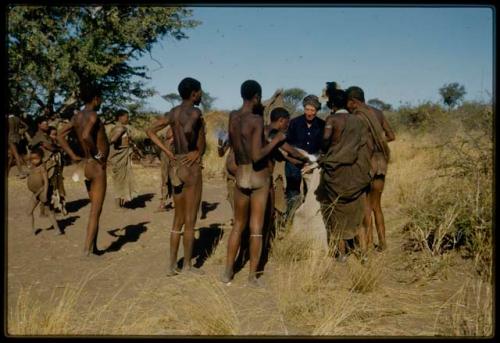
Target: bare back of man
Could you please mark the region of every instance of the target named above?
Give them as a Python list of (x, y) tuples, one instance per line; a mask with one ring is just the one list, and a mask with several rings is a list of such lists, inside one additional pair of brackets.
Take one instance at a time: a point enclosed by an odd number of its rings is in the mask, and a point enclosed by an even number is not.
[[(166, 276), (173, 276), (180, 272), (177, 268), (177, 256), (181, 234), (183, 234), (183, 246), (184, 250), (183, 271), (198, 274), (204, 274), (201, 270), (192, 267), (191, 261), (194, 239), (194, 227), (196, 223), (197, 213), (200, 206), (202, 190), (201, 157), (205, 149), (205, 130), (201, 111), (193, 105), (199, 105), (201, 98), (201, 86), (196, 80), (188, 78), (181, 81), (180, 88), (185, 82), (187, 89), (181, 104), (175, 107), (163, 117), (157, 120), (146, 132), (152, 141), (160, 147), (170, 159), (171, 163), (169, 171), (169, 177), (173, 185), (174, 217), (170, 240), (170, 260)], [(173, 153), (155, 133), (160, 130), (170, 125), (173, 136)], [(180, 231), (184, 225), (184, 232)]]
[[(95, 96), (93, 99), (88, 101), (84, 109), (75, 113), (68, 124), (64, 127), (58, 135), (58, 141), (61, 146), (68, 154), (73, 162), (82, 161), (85, 178), (85, 183), (90, 200), (91, 206), (84, 248), (83, 256), (90, 256), (99, 252), (97, 248), (97, 238), (99, 221), (106, 192), (107, 183), (106, 176), (106, 166), (109, 153), (109, 144), (103, 123), (99, 119), (95, 110), (101, 103), (100, 96)], [(66, 139), (66, 135), (71, 131), (75, 132), (76, 136), (84, 155), (83, 159), (75, 154), (70, 147)]]
[(249, 222), (250, 234), (250, 270), (248, 281), (251, 286), (260, 286), (256, 274), (262, 248), (262, 231), (269, 192), (271, 177), (269, 166), (269, 155), (277, 144), (285, 139), (284, 133), (278, 133), (269, 144), (265, 145), (263, 117), (252, 113), (252, 106), (260, 103), (260, 97), (257, 101), (253, 98), (254, 104), (246, 99), (243, 106), (240, 110), (231, 112), (229, 122), (229, 137), (231, 146), (234, 152), (235, 161), (237, 166), (236, 175), (236, 185), (234, 193), (234, 224), (228, 242), (228, 248), (226, 266), (221, 280), (226, 283), (230, 282), (233, 277), (233, 270), (234, 262), (241, 240), (241, 233)]

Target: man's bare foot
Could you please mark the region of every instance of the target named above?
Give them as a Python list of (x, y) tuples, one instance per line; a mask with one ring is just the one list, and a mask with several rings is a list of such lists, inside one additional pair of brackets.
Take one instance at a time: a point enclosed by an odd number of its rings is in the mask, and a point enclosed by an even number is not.
[(179, 274), (180, 272), (180, 270), (176, 267), (172, 267), (168, 269), (166, 275), (168, 277), (174, 276)]
[(80, 260), (84, 261), (95, 260), (99, 259), (99, 255), (94, 253), (90, 251), (83, 251), (83, 252), (80, 256)]
[(386, 250), (387, 249), (387, 245), (385, 242), (376, 246), (376, 249), (378, 252), (382, 252)]
[(184, 274), (201, 275), (205, 275), (205, 272), (202, 270), (198, 268), (190, 267), (185, 267), (182, 269), (182, 273)]
[(229, 284), (232, 280), (234, 275), (233, 273), (226, 270), (221, 274), (220, 280), (224, 283)]
[(166, 207), (165, 204), (161, 203), (157, 209), (156, 208), (155, 212), (162, 212), (166, 211)]
[(254, 276), (250, 276), (248, 280), (248, 286), (252, 288), (263, 288), (266, 286), (262, 279), (258, 279), (258, 278)]
[(340, 254), (335, 258), (337, 262), (344, 263), (347, 261), (347, 254)]

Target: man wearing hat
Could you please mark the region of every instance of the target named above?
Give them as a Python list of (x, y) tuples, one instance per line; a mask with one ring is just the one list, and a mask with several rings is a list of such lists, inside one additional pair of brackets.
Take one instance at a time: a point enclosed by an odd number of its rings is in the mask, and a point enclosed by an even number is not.
[[(304, 114), (291, 120), (289, 126), (287, 133), (287, 141), (290, 145), (303, 150), (310, 154), (318, 154), (320, 151), (325, 122), (316, 116), (317, 113), (321, 107), (321, 103), (316, 95), (307, 95), (303, 100)], [(302, 176), (300, 166), (296, 166), (287, 161), (285, 165), (286, 186), (287, 208), (287, 219), (291, 220), (295, 211), (303, 201), (307, 192), (307, 182)], [(301, 190), (301, 184), (304, 183), (302, 193)]]

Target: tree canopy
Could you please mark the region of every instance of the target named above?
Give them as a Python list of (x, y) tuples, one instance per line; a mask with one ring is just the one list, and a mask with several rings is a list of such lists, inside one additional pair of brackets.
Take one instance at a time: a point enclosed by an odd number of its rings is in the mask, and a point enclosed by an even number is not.
[(198, 26), (200, 22), (189, 19), (192, 15), (192, 11), (181, 7), (106, 6), (65, 7), (61, 6), (30, 6), (12, 5), (8, 8), (7, 29), (9, 109), (32, 113), (48, 108), (51, 113), (57, 112), (61, 113), (69, 108), (78, 106), (79, 86), (90, 83), (96, 83), (103, 89), (103, 112), (111, 108), (123, 107), (132, 102), (138, 102), (145, 97), (155, 94), (153, 90), (145, 87), (147, 76), (145, 66), (132, 65), (131, 62), (150, 52), (155, 42), (166, 36), (179, 40), (187, 38), (184, 30)]
[(456, 82), (454, 83), (446, 84), (442, 86), (439, 90), (441, 96), (444, 104), (446, 104), (450, 109), (457, 105), (463, 98), (466, 94), (465, 87)]
[(392, 105), (389, 104), (377, 98), (375, 98), (367, 101), (367, 104), (376, 108), (382, 111), (388, 111), (392, 110)]
[(283, 92), (283, 96), (286, 107), (287, 107), (294, 112), (298, 112), (299, 110), (299, 105), (307, 94), (303, 89), (299, 88), (288, 88), (290, 89), (285, 89)]

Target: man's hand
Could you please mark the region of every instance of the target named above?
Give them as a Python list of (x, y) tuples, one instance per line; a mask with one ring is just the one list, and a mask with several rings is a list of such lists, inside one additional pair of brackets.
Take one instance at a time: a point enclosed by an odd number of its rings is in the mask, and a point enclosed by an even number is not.
[(197, 161), (200, 156), (200, 154), (198, 150), (193, 150), (195, 151), (190, 151), (186, 156), (182, 158), (181, 163), (185, 165), (190, 166), (196, 161)]
[(163, 151), (167, 156), (170, 160), (176, 160), (176, 158), (174, 154), (169, 150), (163, 150)]
[(275, 134), (274, 139), (275, 139), (279, 142), (285, 141), (286, 139), (286, 134), (280, 131), (279, 131)]

